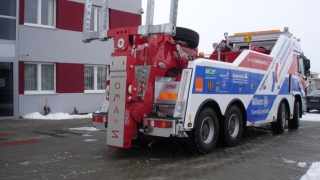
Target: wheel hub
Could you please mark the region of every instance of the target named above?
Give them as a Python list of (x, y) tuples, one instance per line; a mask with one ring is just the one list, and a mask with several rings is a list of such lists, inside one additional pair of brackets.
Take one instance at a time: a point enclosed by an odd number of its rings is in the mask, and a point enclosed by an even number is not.
[(282, 115), (282, 126), (285, 127), (286, 120), (286, 116), (285, 111), (283, 108)]
[(213, 122), (211, 118), (208, 117), (202, 122), (200, 132), (201, 136), (201, 140), (202, 139), (204, 143), (208, 143), (211, 142), (212, 139), (214, 134), (214, 127)]
[(239, 120), (238, 116), (234, 114), (235, 115), (233, 115), (229, 118), (228, 129), (230, 136), (233, 138), (237, 137), (237, 136), (239, 132), (240, 125), (239, 124)]

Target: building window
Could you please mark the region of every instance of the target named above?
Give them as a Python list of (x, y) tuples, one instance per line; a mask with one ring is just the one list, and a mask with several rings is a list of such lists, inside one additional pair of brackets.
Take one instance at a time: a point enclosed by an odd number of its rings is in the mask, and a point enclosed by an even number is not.
[(9, 40), (16, 40), (16, 0), (7, 0), (3, 1), (4, 0), (0, 1), (0, 39)]
[(108, 73), (108, 67), (106, 66), (99, 66), (85, 65), (84, 68), (84, 88), (85, 92), (105, 92), (106, 86), (107, 77)]
[(91, 16), (90, 21), (90, 31), (98, 31), (99, 29), (99, 20), (101, 16), (100, 14), (101, 12), (101, 8), (96, 6), (92, 6)]
[(25, 25), (39, 26), (42, 27), (55, 27), (56, 5), (56, 0), (28, 0), (26, 1), (25, 2), (25, 20)]
[(56, 69), (55, 64), (43, 63), (25, 63), (24, 72), (24, 77), (25, 79), (24, 84), (25, 90), (25, 94), (32, 94), (51, 93), (55, 93), (55, 89), (56, 84), (55, 80), (56, 74)]

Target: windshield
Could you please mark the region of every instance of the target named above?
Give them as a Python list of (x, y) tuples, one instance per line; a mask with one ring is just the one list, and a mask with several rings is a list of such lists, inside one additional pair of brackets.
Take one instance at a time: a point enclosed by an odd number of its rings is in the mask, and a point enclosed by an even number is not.
[(320, 96), (320, 90), (316, 90), (311, 92), (307, 95), (310, 96)]

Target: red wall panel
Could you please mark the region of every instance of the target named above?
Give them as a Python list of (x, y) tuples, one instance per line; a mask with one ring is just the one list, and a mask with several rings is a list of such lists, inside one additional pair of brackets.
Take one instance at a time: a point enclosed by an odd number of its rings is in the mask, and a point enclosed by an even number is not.
[(25, 2), (24, 4), (25, 1), (24, 0), (20, 0), (19, 3), (20, 4), (19, 7), (19, 24), (22, 25), (24, 24), (24, 10)]
[[(57, 13), (56, 14), (56, 28), (61, 29), (75, 31), (82, 32), (83, 24), (84, 9), (84, 5), (85, 4), (66, 0), (58, 0), (56, 6)], [(112, 9), (109, 9), (110, 20), (109, 25), (110, 29), (114, 28), (123, 27), (133, 26), (137, 26), (141, 25), (141, 15), (126, 12)], [(20, 5), (19, 24), (24, 24), (24, 10), (25, 0), (20, 0)]]
[(18, 79), (19, 87), (19, 94), (24, 94), (24, 61), (19, 61), (19, 68), (18, 66), (19, 70), (19, 75), (18, 73), (19, 81)]
[(57, 76), (57, 80), (56, 85), (57, 93), (83, 93), (84, 91), (84, 65), (82, 64), (61, 63), (60, 63), (57, 63), (56, 66)]
[(82, 30), (84, 11), (84, 5), (83, 3), (79, 3), (66, 0), (58, 0), (57, 3), (57, 19), (56, 23), (57, 28), (67, 30), (77, 31), (81, 32)]
[(141, 25), (141, 15), (137, 14), (130, 13), (122, 11), (114, 10), (115, 9), (110, 9), (109, 12), (110, 17), (109, 18), (110, 20), (109, 25), (109, 29), (117, 28), (120, 27), (137, 26)]

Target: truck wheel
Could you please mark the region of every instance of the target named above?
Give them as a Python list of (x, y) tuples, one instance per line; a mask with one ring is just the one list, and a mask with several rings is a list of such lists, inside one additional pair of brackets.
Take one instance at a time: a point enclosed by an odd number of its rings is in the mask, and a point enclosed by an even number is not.
[(200, 113), (195, 123), (195, 125), (194, 134), (192, 138), (194, 138), (191, 142), (193, 147), (191, 147), (192, 151), (196, 149), (198, 153), (205, 154), (211, 152), (215, 146), (216, 145), (219, 132), (219, 128), (218, 117), (215, 111), (211, 108), (204, 108)]
[(221, 145), (229, 147), (237, 146), (240, 142), (242, 136), (243, 128), (243, 122), (242, 115), (240, 110), (237, 106), (233, 105), (228, 110), (226, 114), (227, 114), (223, 122), (221, 123), (219, 140)]
[(278, 109), (277, 116), (277, 120), (276, 122), (272, 122), (271, 125), (271, 126), (273, 133), (283, 133), (285, 129), (286, 119), (286, 108), (284, 103), (281, 103)]
[(192, 48), (193, 49), (198, 47), (199, 41), (199, 34), (196, 32), (190, 29), (185, 28), (181, 27), (176, 27), (176, 35), (172, 38), (177, 41), (182, 41), (186, 43), (188, 47)]
[(139, 132), (138, 131), (138, 135), (137, 139), (136, 139), (132, 141), (132, 145), (138, 146), (141, 147), (146, 147), (154, 140), (152, 139), (148, 139), (143, 136), (145, 135), (141, 133)]
[(288, 121), (288, 125), (289, 129), (297, 129), (299, 128), (300, 120), (300, 106), (299, 101), (296, 101), (294, 105), (294, 108), (293, 119)]

